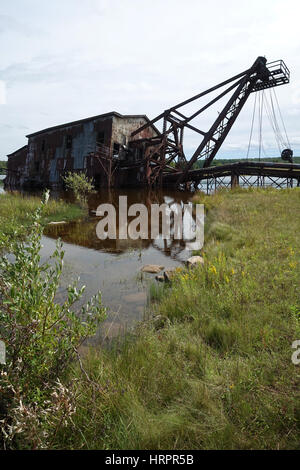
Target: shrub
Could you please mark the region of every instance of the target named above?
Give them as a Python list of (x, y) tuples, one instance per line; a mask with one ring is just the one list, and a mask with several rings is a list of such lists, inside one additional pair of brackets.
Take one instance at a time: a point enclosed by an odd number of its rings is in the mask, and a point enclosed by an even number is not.
[(22, 434), (22, 447), (37, 448), (46, 447), (51, 439), (51, 434), (71, 416), (72, 404), (72, 393), (59, 382), (68, 366), (78, 354), (78, 348), (86, 338), (94, 333), (97, 326), (104, 317), (105, 310), (101, 305), (101, 296), (99, 292), (78, 312), (74, 311), (74, 305), (82, 296), (85, 287), (79, 289), (76, 282), (67, 288), (66, 299), (62, 304), (58, 304), (55, 299), (59, 285), (62, 272), (64, 254), (60, 240), (49, 262), (41, 263), (40, 253), (42, 232), (41, 216), (48, 197), (34, 213), (30, 233), (26, 241), (11, 240), (8, 249), (9, 255), (3, 255), (0, 259), (0, 334), (6, 345), (7, 365), (2, 367), (0, 378), (0, 421), (3, 446), (18, 447), (17, 435)]
[(73, 191), (77, 200), (81, 203), (85, 203), (88, 195), (94, 192), (94, 187), (92, 179), (88, 178), (86, 174), (82, 172), (78, 173), (70, 172), (63, 178), (67, 188)]

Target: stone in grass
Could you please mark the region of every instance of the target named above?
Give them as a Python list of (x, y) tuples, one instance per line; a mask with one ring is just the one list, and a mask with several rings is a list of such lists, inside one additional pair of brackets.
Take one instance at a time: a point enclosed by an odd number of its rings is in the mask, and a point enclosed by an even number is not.
[(192, 267), (197, 266), (201, 264), (202, 266), (204, 263), (204, 259), (200, 256), (191, 256), (187, 261), (187, 263), (188, 267)]
[(165, 271), (163, 274), (164, 275), (159, 275), (155, 276), (155, 279), (159, 282), (171, 282), (174, 277), (174, 276), (176, 273), (178, 268), (174, 267), (166, 270)]
[(146, 265), (141, 268), (141, 271), (144, 272), (156, 274), (163, 270), (164, 268), (164, 266), (156, 265), (148, 264), (150, 265)]
[(170, 268), (167, 270), (165, 270), (164, 274), (164, 278), (166, 282), (171, 282), (174, 277), (175, 273), (176, 275), (177, 268)]

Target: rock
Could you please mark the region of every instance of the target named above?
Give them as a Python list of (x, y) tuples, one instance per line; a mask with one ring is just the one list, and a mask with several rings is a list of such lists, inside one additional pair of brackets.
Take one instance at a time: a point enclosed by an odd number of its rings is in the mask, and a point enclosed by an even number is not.
[(52, 225), (65, 224), (68, 222), (64, 221), (56, 221), (58, 222), (53, 221), (51, 222), (49, 222), (48, 225)]
[(203, 265), (204, 263), (204, 259), (200, 256), (192, 256), (187, 260), (187, 264), (189, 267), (193, 267), (198, 265), (201, 264)]
[(162, 274), (164, 275), (159, 275), (154, 278), (159, 282), (171, 282), (171, 281), (176, 273), (178, 268), (176, 267), (171, 267), (173, 268), (169, 268)]
[(176, 273), (176, 268), (171, 268), (167, 270), (165, 270), (164, 274), (164, 278), (166, 282), (171, 282), (171, 281)]
[(158, 273), (164, 269), (164, 266), (156, 265), (148, 264), (150, 265), (146, 265), (141, 268), (141, 271), (144, 272), (157, 274)]

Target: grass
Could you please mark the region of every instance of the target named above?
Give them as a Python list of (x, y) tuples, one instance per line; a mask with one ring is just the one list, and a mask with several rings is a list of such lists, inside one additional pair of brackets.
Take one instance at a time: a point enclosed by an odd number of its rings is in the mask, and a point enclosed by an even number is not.
[(292, 342), (300, 337), (300, 247), (299, 243), (300, 221), (300, 190), (237, 190), (230, 192), (225, 191), (212, 196), (198, 195), (195, 200), (205, 203), (207, 214), (204, 266), (188, 271), (183, 269), (171, 286), (152, 288), (154, 318), (138, 326), (133, 334), (127, 336), (121, 347), (119, 342), (111, 350), (90, 349), (82, 362), (87, 378), (83, 380), (79, 368), (73, 367), (69, 378), (73, 379), (77, 397), (76, 413), (72, 417), (73, 425), (58, 432), (52, 447), (67, 449), (293, 449), (299, 447), (300, 425), (299, 367), (291, 363)]
[[(40, 206), (40, 197), (30, 196), (24, 196), (19, 193), (6, 193), (4, 194), (0, 194), (0, 225), (1, 229), (0, 234), (0, 241), (5, 242), (6, 237), (15, 234), (22, 235), (31, 222), (31, 214)], [(51, 199), (45, 208), (42, 223), (45, 225), (51, 221), (69, 221), (83, 216), (84, 212), (78, 205), (67, 203), (61, 200), (57, 200)]]

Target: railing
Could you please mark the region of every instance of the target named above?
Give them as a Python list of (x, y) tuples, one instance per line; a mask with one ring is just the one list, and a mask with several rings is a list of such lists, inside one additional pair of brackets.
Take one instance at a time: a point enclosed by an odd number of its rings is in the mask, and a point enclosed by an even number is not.
[(283, 60), (278, 60), (265, 64), (269, 72), (269, 77), (265, 80), (258, 80), (255, 86), (252, 91), (257, 91), (277, 86), (289, 83), (290, 79), (290, 72)]
[(288, 80), (289, 81), (290, 76), (290, 72), (288, 68), (283, 60), (278, 60), (266, 64), (267, 67), (271, 74), (272, 75), (283, 74)]

